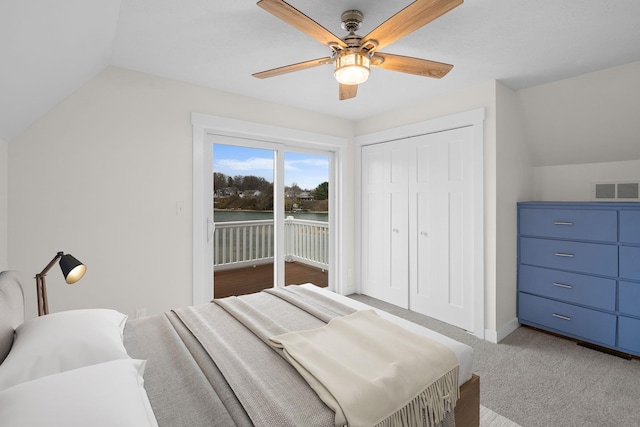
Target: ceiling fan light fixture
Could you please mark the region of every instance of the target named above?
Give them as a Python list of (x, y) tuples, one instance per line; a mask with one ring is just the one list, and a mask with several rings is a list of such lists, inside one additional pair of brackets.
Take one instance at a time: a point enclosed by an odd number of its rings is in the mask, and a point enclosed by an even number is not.
[(340, 84), (349, 85), (358, 85), (365, 82), (368, 78), (370, 73), (370, 58), (366, 52), (356, 51), (345, 51), (337, 56), (335, 60), (335, 66), (334, 75), (336, 79)]

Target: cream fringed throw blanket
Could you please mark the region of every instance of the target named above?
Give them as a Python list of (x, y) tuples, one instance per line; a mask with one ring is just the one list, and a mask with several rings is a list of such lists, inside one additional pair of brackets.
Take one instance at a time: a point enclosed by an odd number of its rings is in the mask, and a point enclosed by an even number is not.
[(447, 347), (429, 339), (410, 332), (380, 317), (372, 310), (363, 310), (347, 316), (334, 318), (325, 326), (315, 329), (297, 332), (291, 332), (270, 338), (276, 347), (282, 348), (287, 358), (326, 404), (336, 412), (336, 426), (347, 425), (351, 427), (434, 426), (441, 422), (448, 412), (452, 411), (459, 396), (458, 381), (458, 361), (454, 353)]

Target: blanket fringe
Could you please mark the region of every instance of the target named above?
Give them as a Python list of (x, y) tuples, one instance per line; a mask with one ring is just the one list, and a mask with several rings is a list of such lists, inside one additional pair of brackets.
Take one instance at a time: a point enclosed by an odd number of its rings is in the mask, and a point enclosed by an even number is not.
[(458, 376), (459, 367), (456, 367), (437, 380), (402, 408), (382, 421), (375, 425), (375, 427), (437, 427), (445, 418), (448, 412), (452, 412), (459, 397)]

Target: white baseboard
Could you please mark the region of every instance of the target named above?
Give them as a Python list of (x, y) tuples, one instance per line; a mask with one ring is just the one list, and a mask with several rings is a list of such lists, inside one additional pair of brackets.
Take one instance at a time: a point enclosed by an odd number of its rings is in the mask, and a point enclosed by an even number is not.
[(485, 340), (494, 343), (498, 343), (509, 335), (517, 329), (520, 325), (517, 319), (518, 318), (514, 318), (501, 328), (497, 331), (493, 330), (488, 330), (490, 329), (485, 330)]

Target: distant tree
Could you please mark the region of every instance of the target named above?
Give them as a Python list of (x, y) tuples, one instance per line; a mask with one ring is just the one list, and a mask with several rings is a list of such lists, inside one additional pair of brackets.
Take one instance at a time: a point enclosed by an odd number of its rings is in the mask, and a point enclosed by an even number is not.
[(262, 177), (250, 176), (245, 176), (242, 185), (244, 190), (258, 190), (262, 192), (267, 192), (271, 187), (272, 189), (272, 184)]
[[(218, 200), (216, 206), (221, 209), (228, 209), (232, 208), (264, 210), (273, 210), (273, 184), (264, 178), (251, 175), (246, 176), (238, 175), (231, 177), (219, 172), (214, 172), (213, 177), (214, 191), (230, 189), (232, 194), (226, 194), (226, 200)], [(240, 198), (237, 194), (247, 191), (255, 191), (260, 192), (253, 198), (251, 193), (245, 197)]]
[(213, 177), (213, 186), (214, 190), (219, 190), (224, 188), (227, 187), (227, 176), (224, 174), (218, 172), (214, 172)]
[(241, 175), (237, 175), (233, 177), (234, 186), (238, 188), (241, 192), (242, 191), (246, 189), (244, 186), (244, 181), (245, 177)]
[(293, 208), (294, 203), (292, 199), (288, 198), (286, 198), (284, 204), (284, 208), (285, 212), (290, 212), (294, 209)]
[(326, 200), (328, 199), (329, 191), (329, 183), (325, 181), (325, 182), (322, 183), (318, 185), (314, 191), (314, 199), (317, 200)]
[(266, 210), (273, 211), (273, 186), (271, 185), (264, 189), (263, 191), (262, 188), (260, 194), (257, 198), (256, 203), (256, 210)]
[(302, 191), (302, 190), (298, 185), (297, 183), (293, 182), (289, 188), (288, 186), (288, 191), (291, 198), (295, 199), (299, 198), (299, 196)]

